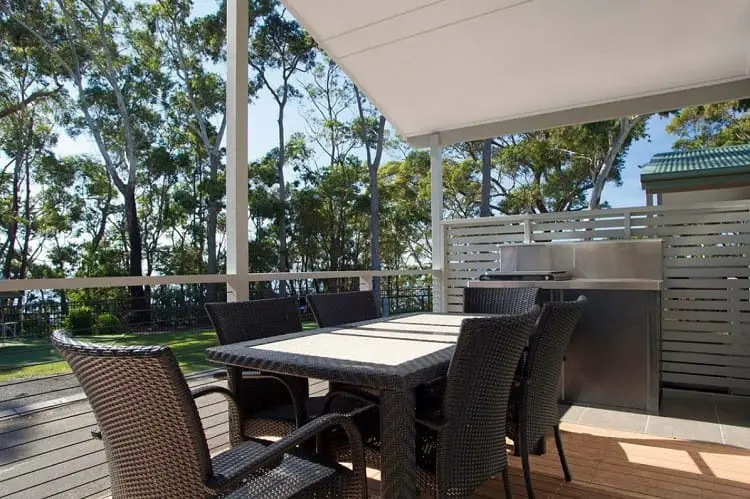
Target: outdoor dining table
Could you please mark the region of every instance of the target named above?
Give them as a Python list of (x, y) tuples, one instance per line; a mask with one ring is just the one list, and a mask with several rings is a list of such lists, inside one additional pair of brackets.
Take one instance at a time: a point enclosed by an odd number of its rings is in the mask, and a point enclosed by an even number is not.
[(454, 351), (462, 320), (472, 316), (459, 314), (417, 313), (373, 320), (335, 327), (312, 330), (210, 348), (206, 350), (207, 360), (239, 369), (244, 368), (344, 383), (377, 391), (380, 397), (381, 445), (381, 488), (383, 498), (407, 498), (416, 496), (415, 417), (415, 389), (420, 385), (445, 375)]

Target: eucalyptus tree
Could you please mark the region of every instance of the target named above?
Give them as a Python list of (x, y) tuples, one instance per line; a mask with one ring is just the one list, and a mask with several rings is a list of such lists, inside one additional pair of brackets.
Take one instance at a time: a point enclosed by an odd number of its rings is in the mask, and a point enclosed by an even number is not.
[[(278, 197), (281, 208), (277, 224), (278, 230), (278, 271), (283, 272), (289, 271), (289, 257), (287, 245), (287, 189), (284, 171), (286, 156), (285, 112), (290, 101), (301, 97), (301, 92), (294, 84), (296, 76), (312, 68), (314, 64), (316, 53), (314, 40), (297, 22), (289, 16), (276, 0), (258, 0), (252, 3), (251, 11), (258, 13), (258, 19), (250, 29), (249, 52), (248, 62), (252, 70), (251, 77), (251, 85), (254, 90), (264, 89), (274, 100), (277, 106), (278, 149), (276, 156), (276, 167), (278, 179)], [(280, 281), (280, 291), (283, 296), (286, 292), (286, 281)]]
[(744, 144), (750, 143), (750, 99), (745, 99), (685, 108), (671, 113), (671, 119), (666, 128), (667, 132), (678, 137), (673, 146), (677, 149), (693, 149)]
[[(124, 201), (128, 254), (128, 275), (143, 276), (143, 243), (137, 203), (138, 171), (152, 152), (164, 115), (163, 102), (171, 82), (163, 75), (161, 64), (162, 56), (152, 42), (155, 26), (143, 25), (133, 14), (133, 10), (118, 0), (46, 0), (41, 7), (55, 18), (53, 26), (38, 26), (24, 9), (5, 9), (7, 13), (37, 39), (70, 81), (76, 108), (68, 120), (69, 132), (75, 134), (87, 133), (93, 138), (108, 173)], [(132, 309), (148, 311), (149, 305), (143, 286), (131, 286)], [(148, 318), (143, 316), (136, 319), (140, 321)]]
[(36, 26), (51, 24), (52, 18), (42, 2), (38, 0), (1, 0), (0, 5), (0, 120), (14, 115), (45, 101), (51, 105), (63, 96), (64, 90), (58, 65), (48, 57), (44, 49), (32, 35), (9, 14), (12, 9), (23, 9), (32, 24)]
[[(357, 117), (354, 123), (353, 130), (365, 151), (366, 164), (369, 172), (370, 216), (370, 237), (371, 269), (376, 271), (381, 270), (382, 266), (380, 246), (380, 200), (378, 180), (378, 171), (381, 163), (386, 140), (386, 119), (362, 94), (356, 85), (352, 85), (357, 107)], [(380, 297), (380, 278), (376, 276), (373, 280), (373, 291), (379, 303)]]
[[(207, 176), (201, 179), (200, 191), (205, 199), (205, 211), (206, 271), (214, 275), (218, 270), (217, 228), (224, 190), (220, 177), (223, 166), (223, 152), (222, 143), (226, 127), (225, 91), (226, 85), (222, 76), (209, 68), (226, 60), (225, 45), (226, 14), (224, 3), (215, 12), (199, 17), (193, 16), (193, 0), (160, 0), (154, 4), (142, 4), (139, 9), (146, 22), (155, 26), (154, 42), (164, 56), (163, 65), (174, 81), (175, 86), (169, 97), (170, 125), (177, 129), (188, 128), (182, 132), (191, 134), (197, 139), (195, 159), (207, 165)], [(210, 284), (207, 288), (209, 301), (216, 299), (216, 285)]]

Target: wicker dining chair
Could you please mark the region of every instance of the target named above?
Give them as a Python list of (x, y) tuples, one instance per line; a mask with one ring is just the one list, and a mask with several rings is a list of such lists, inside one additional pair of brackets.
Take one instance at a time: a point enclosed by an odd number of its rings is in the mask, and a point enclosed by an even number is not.
[(560, 374), (566, 349), (588, 300), (582, 295), (576, 301), (564, 302), (550, 302), (544, 304), (536, 329), (530, 340), (528, 350), (524, 354), (520, 371), (522, 376), (515, 382), (510, 396), (508, 408), (507, 427), (508, 437), (513, 440), (516, 453), (521, 455), (527, 492), (530, 498), (534, 498), (534, 493), (529, 462), (529, 453), (540, 455), (545, 453), (545, 436), (550, 429), (554, 430), (555, 441), (566, 482), (572, 479), (565, 457), (559, 427), (560, 418), (558, 405)]
[(465, 287), (463, 293), (463, 312), (468, 313), (509, 314), (521, 314), (526, 313), (537, 304), (540, 289), (530, 287), (496, 288)]
[(359, 291), (355, 292), (311, 294), (307, 295), (307, 301), (320, 328), (333, 327), (345, 324), (375, 319), (381, 316), (379, 307), (372, 291)]
[[(506, 445), (506, 420), (508, 399), (518, 361), (538, 318), (539, 310), (537, 305), (526, 314), (464, 319), (454, 354), (448, 370), (444, 396), (436, 406), (417, 407), (416, 457), (418, 466), (417, 485), (421, 492), (441, 498), (450, 497), (466, 497), (493, 476), (502, 473), (506, 498), (512, 497), (510, 486)], [(369, 410), (358, 415), (355, 420), (365, 441), (365, 458), (369, 466), (379, 467), (379, 462), (373, 462), (372, 454), (379, 458), (379, 419), (377, 410)], [(331, 439), (326, 442), (332, 447), (339, 445), (341, 450), (330, 450), (342, 459), (346, 459), (344, 441)], [(358, 396), (349, 392), (338, 392), (335, 396)], [(376, 405), (376, 400), (365, 400)]]
[[(318, 413), (320, 399), (309, 399), (309, 384), (306, 378), (238, 369), (229, 367), (228, 372), (229, 389), (236, 394), (241, 413), (243, 434), (248, 438), (281, 437), (307, 422), (309, 416)], [(297, 298), (287, 297), (228, 303), (207, 303), (205, 308), (222, 345), (303, 331)]]
[[(354, 423), (344, 415), (332, 414), (316, 419), (276, 442), (266, 445), (253, 441), (242, 441), (238, 408), (230, 391), (218, 386), (201, 387), (191, 392), (170, 349), (162, 346), (108, 346), (83, 343), (70, 338), (65, 332), (55, 331), (51, 341), (70, 365), (91, 405), (99, 427), (92, 435), (103, 441), (108, 464), (113, 498), (200, 498), (217, 496), (265, 498), (300, 497), (366, 497), (367, 489), (361, 437)], [(223, 395), (228, 403), (230, 449), (211, 457), (194, 398), (211, 394)], [(335, 426), (348, 436), (354, 460), (351, 471), (319, 456), (305, 454), (300, 446)]]

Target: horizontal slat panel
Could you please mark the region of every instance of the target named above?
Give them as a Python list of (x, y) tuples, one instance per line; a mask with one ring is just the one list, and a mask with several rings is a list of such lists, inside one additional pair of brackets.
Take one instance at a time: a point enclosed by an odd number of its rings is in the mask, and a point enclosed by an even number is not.
[[(664, 354), (674, 352), (710, 354), (723, 355), (730, 355), (733, 351), (731, 344), (718, 344), (702, 343), (678, 341), (670, 341), (665, 339), (662, 343), (662, 350)], [(664, 360), (672, 360), (664, 357)]]
[(671, 261), (671, 259), (676, 257), (697, 256), (720, 256), (724, 255), (731, 256), (743, 256), (747, 257), (750, 253), (750, 246), (746, 245), (726, 245), (718, 246), (714, 245), (710, 246), (701, 246), (695, 245), (693, 246), (665, 247), (663, 251), (667, 261)]
[(750, 314), (737, 312), (724, 312), (702, 311), (691, 311), (667, 309), (663, 313), (663, 318), (666, 320), (674, 319), (679, 320), (702, 321), (716, 321), (739, 322), (750, 322)]
[(727, 333), (719, 333), (703, 331), (691, 331), (691, 332), (667, 329), (662, 331), (662, 339), (664, 342), (697, 343), (710, 343), (728, 345), (732, 343), (732, 337)]
[(750, 303), (743, 301), (695, 300), (662, 300), (662, 304), (665, 308), (675, 310), (706, 310), (734, 312), (741, 311), (750, 311)]
[(731, 290), (724, 289), (720, 290), (706, 289), (665, 289), (662, 295), (664, 299), (710, 299), (733, 300), (742, 299), (747, 300), (750, 295), (750, 291), (746, 290)]
[(670, 268), (684, 268), (707, 267), (743, 267), (747, 268), (750, 264), (750, 260), (746, 257), (715, 257), (693, 258), (669, 258), (664, 260), (665, 267)]
[[(691, 236), (671, 237), (663, 236), (665, 247), (705, 245), (728, 244), (740, 244), (745, 245), (750, 244), (750, 235), (746, 234), (730, 234), (710, 236), (701, 235)], [(644, 236), (644, 234), (639, 234), (637, 229), (631, 231), (633, 236)]]
[(750, 286), (750, 280), (746, 279), (712, 279), (706, 278), (702, 279), (692, 278), (694, 279), (686, 278), (682, 279), (666, 279), (664, 283), (664, 288), (683, 289), (727, 289), (738, 290), (742, 289), (747, 290)]
[(662, 330), (667, 330), (693, 332), (728, 333), (734, 334), (746, 332), (748, 328), (747, 324), (733, 323), (723, 322), (719, 323), (715, 322), (702, 322), (686, 321), (668, 320), (664, 319), (662, 323)]
[(476, 227), (459, 227), (449, 228), (447, 232), (449, 238), (461, 236), (496, 234), (508, 234), (515, 233), (520, 234), (523, 238), (524, 230), (524, 226), (519, 224), (513, 225), (499, 225), (495, 224)]
[(479, 244), (496, 243), (519, 242), (523, 242), (523, 234), (519, 235), (515, 234), (500, 234), (496, 235), (467, 236), (455, 237), (448, 237), (448, 244), (452, 245), (459, 244)]
[(750, 368), (740, 368), (731, 366), (709, 365), (690, 363), (669, 362), (663, 361), (662, 366), (663, 372), (667, 372), (713, 376), (741, 379), (750, 384)]
[(720, 211), (713, 212), (662, 214), (657, 216), (647, 217), (633, 217), (630, 224), (634, 226), (639, 225), (657, 226), (672, 225), (684, 225), (714, 223), (719, 222), (723, 223), (732, 222), (743, 222), (750, 219), (750, 211), (746, 209), (742, 210)]
[(551, 223), (539, 222), (533, 222), (531, 226), (533, 232), (557, 231), (566, 230), (596, 229), (599, 228), (624, 228), (626, 219), (622, 218), (608, 219), (584, 220), (568, 222), (555, 222)]
[(727, 389), (730, 383), (729, 379), (725, 377), (696, 375), (690, 374), (667, 372), (663, 372), (662, 377), (663, 384), (664, 383), (676, 384), (684, 386), (688, 386), (692, 385), (716, 388)]
[(485, 272), (483, 271), (491, 270), (500, 271), (500, 262), (451, 262), (450, 267), (451, 271), (468, 270), (475, 270)]
[(723, 234), (747, 234), (750, 230), (750, 226), (745, 223), (716, 223), (714, 224), (694, 225), (652, 226), (641, 229), (636, 229), (639, 235), (657, 237), (664, 237), (666, 242), (681, 236), (712, 234), (718, 235)]
[(499, 250), (494, 252), (472, 253), (464, 254), (448, 255), (448, 261), (452, 266), (454, 262), (469, 262), (473, 261), (482, 262), (499, 262)]
[(746, 267), (724, 267), (702, 268), (672, 268), (668, 267), (664, 269), (665, 277), (707, 278), (747, 278), (750, 274), (750, 268)]
[(602, 229), (604, 230), (586, 231), (549, 232), (541, 233), (532, 233), (532, 240), (538, 242), (564, 240), (572, 240), (607, 239), (621, 239), (625, 237), (625, 233), (623, 229)]
[(742, 356), (717, 354), (698, 352), (688, 352), (664, 351), (662, 355), (663, 362), (686, 363), (712, 365), (726, 367), (739, 368), (741, 372), (746, 375), (750, 374), (750, 368), (747, 367), (748, 363), (748, 357)]
[(478, 244), (476, 245), (447, 245), (446, 250), (449, 256), (452, 255), (475, 254), (480, 252), (497, 251), (502, 244)]

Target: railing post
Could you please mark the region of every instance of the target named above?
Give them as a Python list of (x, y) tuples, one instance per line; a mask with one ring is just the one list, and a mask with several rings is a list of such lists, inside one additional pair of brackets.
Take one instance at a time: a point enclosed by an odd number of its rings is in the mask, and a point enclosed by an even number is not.
[(523, 222), (524, 226), (524, 243), (527, 244), (531, 243), (532, 238), (531, 225), (531, 221), (529, 218), (525, 218)]
[(248, 79), (248, 0), (227, 0), (227, 82), (226, 86), (227, 144), (226, 184), (227, 204), (226, 232), (227, 236), (227, 301), (245, 301), (249, 299), (248, 264)]
[(438, 135), (434, 134), (430, 138), (431, 158), (430, 162), (431, 174), (431, 188), (432, 256), (433, 312), (447, 312), (445, 288), (444, 262), (445, 258), (443, 229), (441, 225), (443, 206), (443, 173), (442, 150)]
[(360, 291), (371, 291), (373, 288), (373, 275), (369, 273), (365, 274), (359, 275), (359, 287)]
[(624, 238), (626, 239), (630, 239), (631, 237), (631, 223), (632, 225), (631, 218), (631, 211), (627, 210), (623, 212), (624, 224)]

